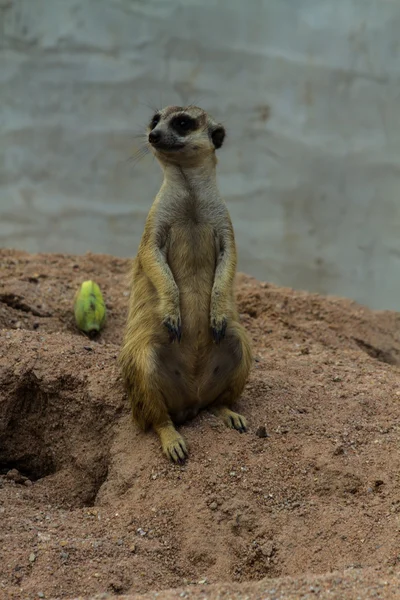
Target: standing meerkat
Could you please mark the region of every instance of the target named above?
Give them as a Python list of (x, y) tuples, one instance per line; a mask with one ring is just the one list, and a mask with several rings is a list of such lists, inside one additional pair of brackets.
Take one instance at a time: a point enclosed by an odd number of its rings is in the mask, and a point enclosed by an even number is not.
[(119, 359), (132, 407), (133, 418), (142, 430), (152, 427), (159, 436), (164, 453), (175, 462), (184, 461), (188, 454), (187, 445), (174, 426), (194, 417), (204, 407), (224, 420), (225, 425), (241, 432), (246, 430), (246, 418), (230, 409), (243, 391), (251, 367), (252, 356), (249, 338), (239, 319), (233, 291), (237, 260), (234, 232), (229, 214), (217, 188), (215, 150), (221, 147), (225, 136), (225, 129), (200, 108), (170, 106), (156, 113), (148, 126), (148, 141), (164, 172), (164, 180), (148, 215), (137, 256), (133, 264), (128, 316), (123, 343)]

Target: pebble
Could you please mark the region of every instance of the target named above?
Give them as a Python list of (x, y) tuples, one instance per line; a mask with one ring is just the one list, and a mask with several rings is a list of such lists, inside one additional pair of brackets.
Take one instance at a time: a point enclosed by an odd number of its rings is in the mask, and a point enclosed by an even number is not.
[(41, 598), (45, 598), (45, 594), (42, 592), (38, 592), (38, 597)]
[(256, 432), (256, 436), (260, 438), (267, 438), (268, 436), (268, 432), (267, 434), (266, 428), (265, 426), (261, 426), (257, 428)]
[(24, 483), (26, 482), (28, 478), (23, 475), (16, 469), (12, 469), (7, 472), (6, 477), (7, 479), (15, 482), (16, 483)]
[(35, 563), (36, 557), (35, 553), (32, 552), (29, 556), (29, 560), (32, 564), (34, 561)]
[(213, 501), (210, 505), (209, 508), (214, 511), (215, 510), (219, 507), (218, 506), (217, 502)]

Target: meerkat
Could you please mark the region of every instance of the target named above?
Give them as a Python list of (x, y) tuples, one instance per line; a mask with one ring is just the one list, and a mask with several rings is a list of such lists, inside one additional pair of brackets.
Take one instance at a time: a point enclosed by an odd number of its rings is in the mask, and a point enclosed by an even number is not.
[(246, 419), (231, 408), (243, 391), (252, 363), (252, 356), (249, 338), (239, 319), (234, 296), (234, 280), (236, 272), (237, 256), (234, 233), (228, 209), (219, 192), (216, 180), (216, 150), (222, 146), (225, 136), (225, 129), (200, 108), (169, 106), (155, 113), (147, 129), (148, 142), (163, 171), (164, 179), (147, 217), (144, 231), (133, 266), (127, 323), (119, 359), (132, 409), (133, 419), (143, 431), (151, 427), (159, 436), (164, 454), (175, 462), (183, 462), (188, 456), (188, 445), (175, 427), (192, 418), (202, 409), (207, 409), (222, 419), (227, 426), (243, 433), (246, 429)]

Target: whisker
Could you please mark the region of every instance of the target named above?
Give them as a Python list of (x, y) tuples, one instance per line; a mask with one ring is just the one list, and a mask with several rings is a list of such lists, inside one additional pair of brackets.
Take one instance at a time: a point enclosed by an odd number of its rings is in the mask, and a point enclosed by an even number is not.
[(141, 147), (137, 150), (129, 157), (127, 158), (125, 162), (130, 163), (133, 169), (146, 155), (150, 154), (150, 148), (146, 145)]
[(142, 139), (144, 142), (147, 138), (147, 134), (142, 132), (141, 133), (133, 134), (132, 137), (134, 139)]
[(159, 109), (154, 107), (153, 105), (146, 102), (140, 101), (138, 101), (139, 104), (148, 108), (154, 113), (155, 113), (159, 112)]
[(191, 104), (188, 104), (187, 109), (199, 107), (199, 105), (201, 102), (206, 96), (206, 94), (202, 94), (201, 96), (197, 97), (197, 99), (192, 102), (189, 103)]

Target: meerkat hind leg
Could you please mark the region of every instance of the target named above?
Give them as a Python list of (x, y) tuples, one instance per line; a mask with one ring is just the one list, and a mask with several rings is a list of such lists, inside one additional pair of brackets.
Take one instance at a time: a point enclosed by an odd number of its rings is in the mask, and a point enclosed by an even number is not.
[(227, 355), (225, 350), (221, 350), (216, 362), (218, 367), (215, 369), (215, 363), (212, 363), (214, 378), (214, 385), (218, 386), (222, 384), (222, 390), (214, 401), (209, 406), (207, 410), (223, 420), (226, 426), (242, 433), (246, 432), (247, 428), (247, 422), (245, 417), (235, 412), (230, 408), (242, 393), (250, 368), (251, 354), (248, 345), (241, 341), (242, 331), (240, 327), (237, 326), (227, 334), (225, 344), (228, 344), (229, 353)]
[(228, 428), (235, 429), (241, 433), (247, 432), (247, 422), (245, 417), (233, 411), (226, 406), (219, 406), (217, 407), (210, 407), (209, 411), (216, 416), (221, 418)]
[(163, 452), (168, 458), (177, 463), (181, 463), (185, 461), (188, 456), (188, 449), (185, 440), (176, 430), (171, 420), (168, 421), (160, 425), (155, 425), (154, 428), (160, 439)]

